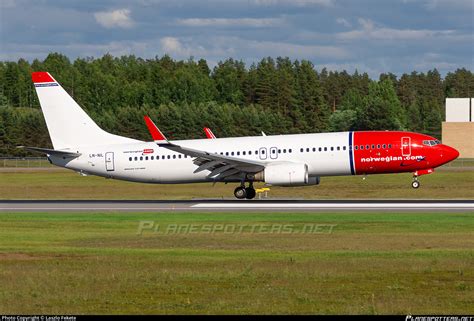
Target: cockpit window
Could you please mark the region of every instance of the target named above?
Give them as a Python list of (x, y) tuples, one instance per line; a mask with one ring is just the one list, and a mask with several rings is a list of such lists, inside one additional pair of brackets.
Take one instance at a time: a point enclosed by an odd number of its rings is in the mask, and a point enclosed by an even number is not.
[(438, 140), (423, 140), (423, 145), (430, 146), (434, 146), (442, 143)]

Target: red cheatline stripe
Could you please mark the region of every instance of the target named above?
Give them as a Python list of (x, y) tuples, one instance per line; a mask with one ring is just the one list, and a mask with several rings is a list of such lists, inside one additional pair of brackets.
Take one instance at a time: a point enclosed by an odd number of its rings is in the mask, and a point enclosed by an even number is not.
[(32, 72), (32, 79), (33, 83), (42, 83), (51, 82), (55, 82), (55, 80), (46, 72)]
[(160, 131), (153, 122), (148, 116), (144, 116), (144, 119), (148, 128), (149, 131), (152, 136), (153, 140), (157, 141), (158, 140), (165, 140), (166, 142), (166, 138)]

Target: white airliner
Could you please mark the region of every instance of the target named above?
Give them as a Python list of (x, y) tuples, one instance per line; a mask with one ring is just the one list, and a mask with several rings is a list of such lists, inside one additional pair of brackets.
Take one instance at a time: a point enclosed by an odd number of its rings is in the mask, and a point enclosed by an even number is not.
[(418, 176), (433, 172), (434, 168), (455, 159), (459, 154), (456, 150), (439, 142), (435, 138), (417, 133), (380, 131), (368, 132), (348, 132), (205, 139), (169, 141), (154, 124), (151, 119), (145, 116), (145, 121), (154, 141), (146, 142), (111, 134), (101, 129), (68, 94), (48, 72), (33, 72), (32, 77), (54, 149), (26, 147), (31, 150), (46, 153), (53, 164), (82, 173), (123, 180), (138, 182), (165, 184), (211, 182), (236, 182), (240, 184), (233, 193), (239, 199), (251, 199), (255, 197), (254, 181), (262, 181), (269, 185), (290, 186), (302, 186), (319, 184), (321, 176), (413, 172), (413, 187), (419, 187)]

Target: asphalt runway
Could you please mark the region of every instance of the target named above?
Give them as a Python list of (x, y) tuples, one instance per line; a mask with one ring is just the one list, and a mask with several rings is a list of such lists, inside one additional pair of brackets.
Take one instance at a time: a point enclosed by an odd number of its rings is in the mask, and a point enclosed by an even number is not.
[(137, 212), (202, 211), (229, 212), (252, 211), (283, 211), (290, 212), (294, 211), (327, 212), (338, 212), (379, 211), (395, 212), (399, 211), (408, 212), (474, 212), (474, 200), (395, 200), (317, 200), (313, 201), (299, 200), (253, 200), (249, 201), (241, 200), (165, 200), (161, 201), (151, 200), (18, 200), (16, 201), (0, 201), (0, 213), (17, 212)]

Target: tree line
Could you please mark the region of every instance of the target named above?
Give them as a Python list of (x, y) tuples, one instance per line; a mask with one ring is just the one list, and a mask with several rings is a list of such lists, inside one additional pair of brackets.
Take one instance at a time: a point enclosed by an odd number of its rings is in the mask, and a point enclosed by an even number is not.
[(43, 61), (35, 60), (30, 63), (23, 59), (0, 62), (0, 156), (26, 155), (25, 151), (17, 149), (18, 145), (50, 147), (50, 140), (31, 78), (31, 71), (49, 71), (102, 128), (116, 134), (146, 140), (150, 139), (142, 115), (149, 115), (171, 139), (204, 138), (202, 127), (210, 127), (218, 137), (257, 135), (262, 131), (268, 134), (300, 133), (354, 130), (409, 130), (440, 137), (441, 122), (444, 118), (444, 101), (446, 97), (471, 97), (474, 92), (474, 73), (464, 68), (449, 72), (443, 79), (436, 68), (425, 73), (414, 72), (398, 77), (391, 73), (381, 74), (378, 80), (373, 80), (365, 73), (340, 71), (316, 70), (310, 61), (268, 57), (248, 67), (242, 62), (231, 58), (220, 62), (211, 70), (205, 59), (174, 60), (167, 55), (150, 59), (142, 59), (132, 55), (116, 57), (107, 54), (100, 58), (79, 58), (71, 62), (66, 56), (59, 53), (51, 53)]

